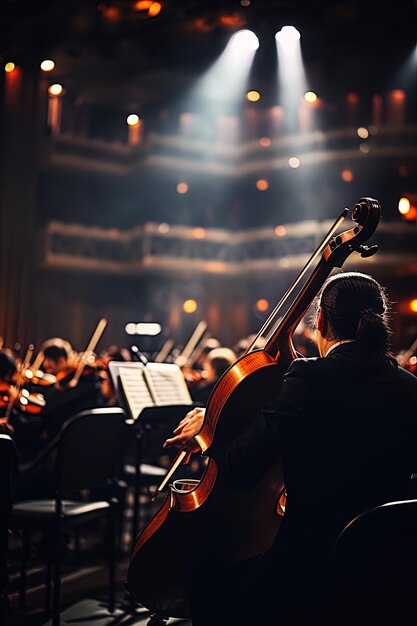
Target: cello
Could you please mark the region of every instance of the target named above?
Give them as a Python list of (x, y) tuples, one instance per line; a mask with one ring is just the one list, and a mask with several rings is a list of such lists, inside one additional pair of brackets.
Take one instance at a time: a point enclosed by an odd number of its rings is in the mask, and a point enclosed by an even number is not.
[[(240, 489), (232, 488), (223, 480), (216, 461), (225, 445), (243, 433), (253, 418), (254, 413), (263, 408), (278, 390), (291, 361), (297, 356), (292, 341), (293, 333), (332, 270), (340, 267), (354, 250), (365, 258), (373, 255), (379, 247), (364, 245), (377, 229), (381, 214), (380, 204), (374, 198), (362, 197), (352, 210), (353, 227), (343, 232), (338, 232), (350, 209), (344, 209), (293, 284), (286, 292), (246, 351), (220, 378), (208, 399), (203, 424), (194, 437), (207, 461), (201, 480), (175, 480), (169, 487), (165, 500), (151, 521), (140, 531), (132, 551), (127, 574), (126, 587), (132, 598), (160, 618), (186, 618), (190, 616), (190, 600), (187, 588), (188, 555), (182, 546), (192, 544), (192, 551), (202, 561), (216, 559), (220, 566), (237, 563), (251, 557), (262, 555), (270, 549), (278, 533), (285, 510), (286, 495), (281, 461), (272, 466), (254, 487)], [(186, 450), (180, 450), (165, 478), (155, 493), (155, 497), (161, 493), (170, 478), (186, 456)], [(263, 349), (255, 348), (260, 337), (265, 339)], [(284, 304), (288, 309), (278, 318)]]

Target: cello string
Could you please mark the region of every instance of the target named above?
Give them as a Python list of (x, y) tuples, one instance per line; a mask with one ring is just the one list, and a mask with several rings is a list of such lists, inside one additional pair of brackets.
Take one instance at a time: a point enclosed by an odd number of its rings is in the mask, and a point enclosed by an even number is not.
[[(348, 214), (349, 211), (346, 207), (335, 221), (322, 241), (313, 253), (294, 283), (287, 291), (276, 306), (244, 354), (249, 353), (267, 327), (270, 326), (277, 313), (302, 278), (313, 262), (324, 249), (327, 245), (329, 240), (341, 224)], [(178, 453), (164, 478), (153, 494), (152, 499), (155, 499), (159, 493), (163, 490), (169, 480), (181, 463), (186, 453), (184, 449)]]
[[(289, 287), (271, 313), (256, 336), (246, 350), (245, 354), (248, 354), (254, 347), (267, 328), (270, 327), (273, 321), (277, 316), (278, 312), (294, 290), (295, 288), (319, 254), (321, 254), (331, 238), (348, 214), (349, 210), (345, 208), (326, 234), (322, 241), (313, 253), (296, 279), (293, 284)], [(267, 340), (270, 338), (267, 334)]]

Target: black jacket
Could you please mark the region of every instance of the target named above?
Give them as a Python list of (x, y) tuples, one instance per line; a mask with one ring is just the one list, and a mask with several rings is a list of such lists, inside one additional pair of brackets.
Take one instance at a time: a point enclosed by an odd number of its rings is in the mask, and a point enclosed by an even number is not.
[(287, 497), (285, 514), (272, 549), (262, 561), (252, 583), (263, 589), (262, 577), (268, 581), (275, 579), (290, 585), (283, 596), (290, 604), (291, 584), (295, 603), (302, 603), (303, 593), (310, 598), (321, 592), (334, 541), (347, 522), (363, 511), (382, 503), (411, 497), (411, 474), (417, 470), (417, 377), (393, 363), (368, 366), (362, 363), (354, 342), (337, 346), (326, 358), (300, 358), (293, 361), (284, 377), (281, 391), (266, 410), (259, 412), (250, 430), (225, 447), (219, 460), (220, 470), (225, 481), (234, 486), (250, 486), (255, 484), (275, 462), (282, 461)]

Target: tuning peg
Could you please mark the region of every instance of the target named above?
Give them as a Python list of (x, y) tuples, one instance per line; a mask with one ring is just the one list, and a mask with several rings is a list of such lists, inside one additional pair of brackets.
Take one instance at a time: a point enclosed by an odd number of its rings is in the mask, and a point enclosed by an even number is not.
[(378, 250), (378, 245), (368, 246), (364, 245), (360, 245), (357, 251), (360, 253), (361, 257), (366, 258), (367, 258), (374, 255)]

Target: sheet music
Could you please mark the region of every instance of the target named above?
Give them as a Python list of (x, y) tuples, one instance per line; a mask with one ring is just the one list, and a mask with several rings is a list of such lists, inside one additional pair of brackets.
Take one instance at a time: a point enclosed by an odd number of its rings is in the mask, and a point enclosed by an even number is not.
[(138, 419), (143, 410), (148, 407), (174, 405), (192, 405), (192, 399), (180, 368), (176, 364), (154, 363), (143, 364), (134, 362), (124, 365), (118, 363), (118, 374), (123, 392), (133, 420)]
[(119, 374), (121, 383), (132, 418), (136, 420), (139, 416), (143, 409), (149, 406), (154, 406), (155, 403), (143, 375), (144, 364), (138, 363), (136, 368), (119, 367)]
[(143, 374), (157, 406), (181, 404), (192, 404), (192, 400), (181, 370), (177, 365), (173, 364), (148, 363), (143, 370)]

